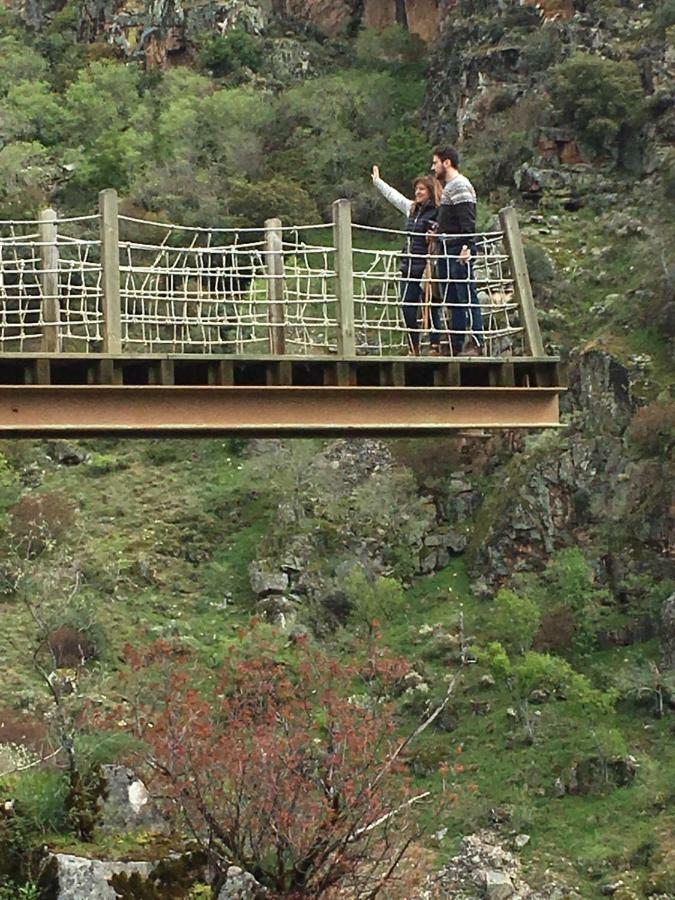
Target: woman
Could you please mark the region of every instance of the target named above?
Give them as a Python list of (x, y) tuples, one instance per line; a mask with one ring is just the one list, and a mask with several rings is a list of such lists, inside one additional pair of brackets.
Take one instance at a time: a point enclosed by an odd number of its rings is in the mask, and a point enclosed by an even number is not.
[[(407, 234), (401, 264), (401, 298), (403, 315), (408, 332), (409, 353), (419, 356), (420, 333), (419, 322), (420, 306), (424, 292), (423, 280), (429, 252), (428, 242), (430, 231), (432, 234), (440, 199), (441, 187), (437, 179), (430, 176), (420, 176), (413, 181), (414, 200), (409, 200), (380, 178), (379, 166), (374, 165), (372, 171), (373, 184), (388, 201), (407, 216), (406, 230)], [(438, 356), (441, 326), (440, 306), (432, 303), (430, 307), (433, 326), (430, 354)]]

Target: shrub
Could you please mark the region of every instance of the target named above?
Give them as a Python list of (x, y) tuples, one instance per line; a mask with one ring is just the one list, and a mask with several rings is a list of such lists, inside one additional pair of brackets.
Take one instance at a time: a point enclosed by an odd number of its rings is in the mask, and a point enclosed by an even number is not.
[(607, 153), (628, 138), (630, 130), (638, 127), (644, 114), (645, 100), (638, 70), (635, 63), (627, 61), (618, 62), (584, 53), (578, 53), (553, 69), (551, 80), (551, 95), (557, 111), (562, 121), (575, 129), (583, 141), (597, 154)]
[(223, 76), (247, 67), (257, 72), (262, 60), (262, 49), (260, 40), (251, 35), (242, 28), (237, 28), (224, 35), (219, 35), (211, 37), (201, 50), (199, 55), (200, 65), (217, 76)]
[(13, 85), (23, 81), (36, 81), (42, 79), (47, 73), (47, 62), (41, 55), (14, 36), (2, 36), (0, 40), (0, 96), (10, 89)]
[(40, 835), (65, 829), (67, 822), (67, 810), (68, 780), (64, 772), (59, 770), (39, 769), (34, 768), (8, 778), (6, 784), (16, 802), (17, 811), (23, 824), (32, 835)]
[(420, 37), (401, 25), (393, 24), (380, 32), (369, 29), (364, 29), (359, 32), (356, 41), (356, 51), (357, 59), (363, 64), (369, 67), (390, 67), (398, 69), (402, 66), (424, 66), (426, 49), (424, 42)]
[(16, 141), (0, 148), (0, 218), (18, 218), (34, 215), (47, 204), (47, 197), (55, 176), (55, 169), (45, 148), (38, 142)]
[(29, 556), (36, 555), (53, 543), (58, 541), (72, 528), (75, 518), (75, 507), (68, 497), (58, 492), (25, 495), (12, 509), (9, 529), (11, 537)]
[(0, 513), (12, 505), (17, 501), (20, 488), (18, 480), (15, 474), (9, 465), (7, 460), (4, 454), (0, 452)]
[(653, 18), (653, 25), (659, 35), (664, 36), (666, 32), (671, 26), (675, 25), (675, 0), (665, 0), (656, 11)]
[(404, 599), (403, 592), (400, 584), (393, 578), (378, 577), (373, 582), (368, 579), (362, 569), (355, 567), (346, 579), (344, 585), (346, 597), (351, 607), (351, 615), (372, 632), (376, 623), (380, 623), (400, 613)]
[(529, 649), (540, 622), (540, 612), (536, 603), (528, 597), (522, 597), (509, 590), (503, 589), (496, 594), (489, 630), (491, 634), (512, 652), (521, 653)]
[(533, 285), (546, 284), (552, 282), (555, 276), (555, 270), (551, 259), (548, 253), (540, 246), (536, 244), (526, 243), (524, 249), (526, 261), (530, 278)]
[(573, 641), (575, 630), (574, 614), (569, 607), (559, 606), (545, 612), (542, 617), (540, 626), (533, 640), (533, 649), (539, 652), (546, 652), (563, 653), (569, 650)]
[(276, 177), (272, 200), (267, 193), (261, 190), (260, 183), (255, 183), (242, 178), (233, 178), (229, 185), (229, 213), (248, 226), (262, 226), (267, 218), (274, 216), (281, 218), (284, 223), (294, 223), (311, 224), (319, 221), (318, 210), (309, 193), (300, 182), (290, 178)]
[(645, 453), (650, 455), (667, 454), (675, 439), (675, 402), (669, 401), (657, 401), (639, 409), (634, 415), (629, 425), (628, 436), (631, 443)]
[[(394, 874), (391, 863), (409, 842), (404, 808), (410, 793), (397, 758), (403, 745), (394, 739), (390, 708), (367, 695), (359, 703), (350, 698), (356, 684), (400, 674), (400, 668), (383, 669), (381, 656), (375, 651), (359, 666), (345, 666), (304, 642), (297, 643), (293, 653), (251, 631), (249, 639), (232, 646), (219, 672), (212, 673), (212, 685), (195, 672), (193, 660), (181, 665), (163, 642), (140, 654), (127, 650), (133, 669), (124, 688), (134, 711), (114, 711), (110, 720), (117, 722), (121, 714), (137, 725), (137, 736), (145, 742), (155, 790), (167, 800), (167, 814), (189, 830), (207, 853), (214, 872), (221, 877), (229, 865), (238, 865), (253, 875), (276, 896), (319, 898), (338, 887), (345, 896), (363, 896)], [(391, 811), (398, 810), (394, 828), (386, 827)]]

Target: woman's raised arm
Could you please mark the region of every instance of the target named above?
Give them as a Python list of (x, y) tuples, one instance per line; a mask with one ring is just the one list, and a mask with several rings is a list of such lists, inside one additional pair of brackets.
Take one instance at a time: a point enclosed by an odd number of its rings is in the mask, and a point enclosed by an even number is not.
[(411, 209), (413, 205), (413, 201), (407, 198), (380, 178), (379, 166), (374, 165), (372, 169), (372, 179), (375, 186), (385, 199), (406, 216), (410, 214)]

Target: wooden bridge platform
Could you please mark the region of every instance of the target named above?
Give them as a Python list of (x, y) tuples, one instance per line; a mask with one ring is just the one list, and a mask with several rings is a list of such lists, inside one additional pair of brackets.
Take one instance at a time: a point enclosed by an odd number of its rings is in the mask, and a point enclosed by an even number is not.
[(556, 427), (559, 423), (559, 395), (563, 388), (556, 358), (446, 358), (356, 357), (348, 360), (331, 357), (249, 356), (68, 354), (64, 353), (4, 353), (0, 355), (0, 437), (25, 437), (103, 435), (268, 435), (353, 434), (425, 435), (472, 429)]

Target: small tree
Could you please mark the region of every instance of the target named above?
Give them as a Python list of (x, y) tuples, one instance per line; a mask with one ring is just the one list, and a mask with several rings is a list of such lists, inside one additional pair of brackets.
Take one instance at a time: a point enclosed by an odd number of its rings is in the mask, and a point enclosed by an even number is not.
[(135, 733), (146, 743), (145, 764), (151, 772), (146, 780), (157, 795), (167, 799), (167, 814), (207, 852), (219, 886), (229, 865), (237, 865), (254, 876), (274, 897), (321, 898), (339, 886), (350, 898), (376, 897), (392, 879), (397, 865), (416, 833), (406, 813), (413, 799), (399, 755), (410, 740), (395, 740), (391, 707), (387, 703), (371, 700), (367, 691), (354, 697), (356, 685), (398, 680), (406, 669), (378, 652), (371, 653), (362, 667), (343, 665), (302, 641), (290, 652), (263, 640), (257, 631), (254, 642), (243, 641), (231, 649), (220, 671), (210, 677), (197, 674), (191, 660), (163, 644), (154, 645), (147, 653), (128, 652), (131, 670), (126, 686)]
[(199, 56), (201, 65), (215, 75), (222, 76), (239, 70), (244, 67), (257, 71), (262, 61), (263, 55), (261, 41), (241, 28), (236, 28), (226, 34), (211, 37), (201, 50)]
[(614, 61), (584, 53), (578, 53), (553, 69), (551, 84), (551, 93), (554, 104), (562, 120), (576, 129), (580, 137), (597, 154), (606, 153), (619, 145), (629, 129), (639, 125), (644, 113), (644, 95), (637, 66), (631, 61)]
[(351, 605), (352, 615), (360, 624), (365, 627), (369, 636), (373, 637), (377, 629), (377, 624), (395, 615), (401, 608), (404, 601), (403, 591), (399, 582), (393, 578), (379, 577), (370, 581), (363, 569), (355, 566), (344, 581), (345, 592)]
[(537, 604), (528, 597), (522, 597), (507, 589), (502, 589), (497, 593), (494, 603), (494, 609), (490, 618), (490, 632), (506, 647), (513, 652), (522, 653), (529, 649), (540, 623), (541, 615)]

